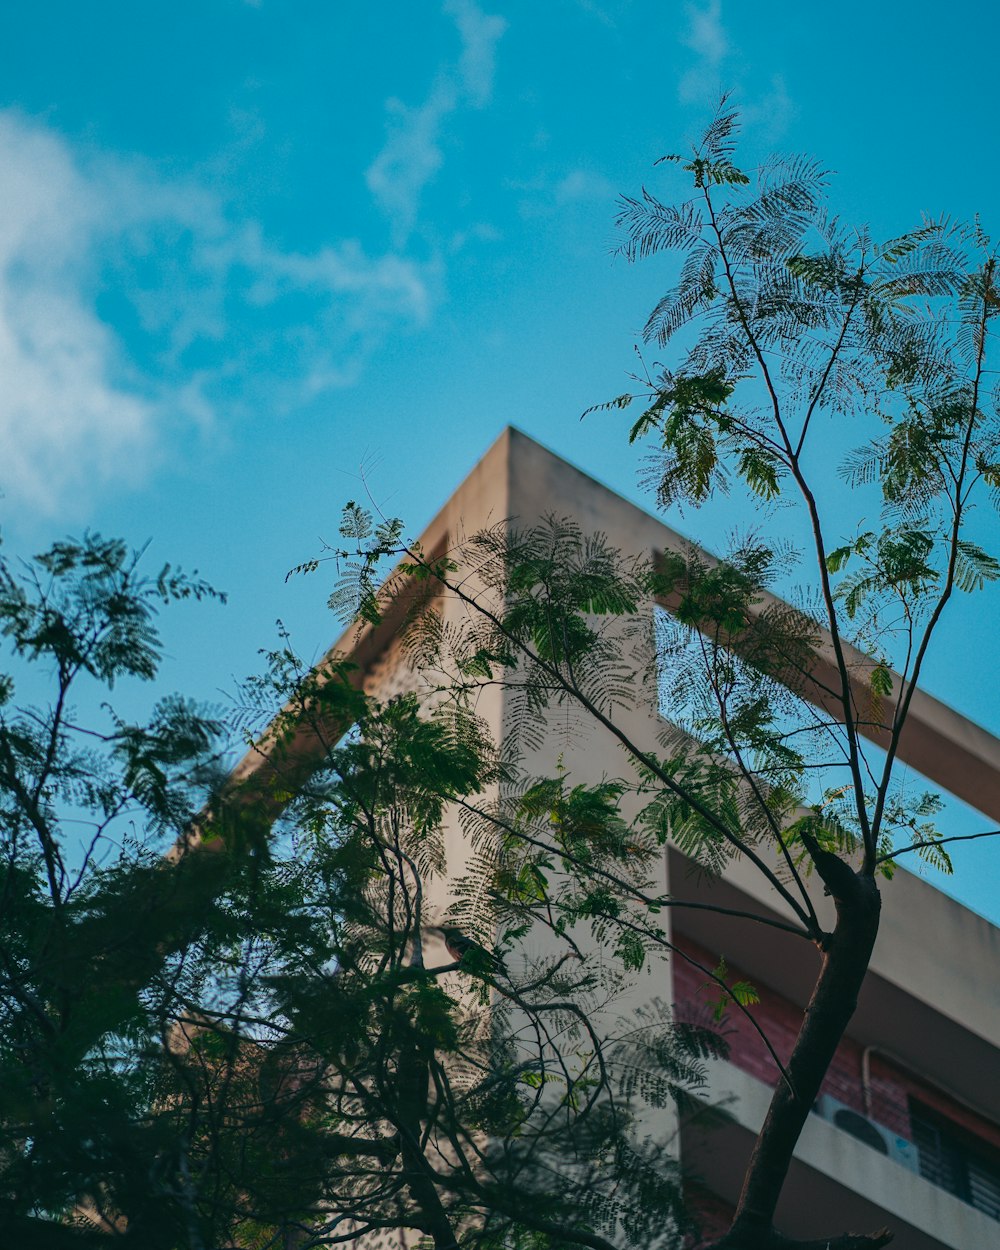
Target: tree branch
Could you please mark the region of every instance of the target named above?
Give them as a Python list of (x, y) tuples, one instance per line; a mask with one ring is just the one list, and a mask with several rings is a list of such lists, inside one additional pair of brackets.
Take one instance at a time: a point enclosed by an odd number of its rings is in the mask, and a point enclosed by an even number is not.
[(915, 842), (892, 852), (879, 856), (875, 861), (875, 866), (895, 859), (902, 854), (927, 848), (940, 846), (951, 843), (968, 841), (983, 838), (1000, 836), (1000, 830), (991, 830), (968, 835), (958, 835), (941, 838)]

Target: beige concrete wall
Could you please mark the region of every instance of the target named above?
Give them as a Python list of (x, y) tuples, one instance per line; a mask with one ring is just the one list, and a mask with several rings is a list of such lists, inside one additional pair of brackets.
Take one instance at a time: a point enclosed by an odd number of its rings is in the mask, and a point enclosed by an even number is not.
[[(907, 1041), (904, 1021), (888, 1037), (875, 1009), (870, 1009), (876, 1040), (946, 1072), (956, 1067), (948, 1056), (965, 1055), (962, 1072), (974, 1072), (983, 1055), (1000, 1047), (1000, 995), (996, 991), (1000, 961), (1000, 931), (920, 878), (901, 869), (885, 888), (883, 931), (872, 962), (872, 986), (897, 990), (896, 1001), (922, 1010), (929, 1042), (922, 1047)], [(600, 531), (626, 553), (649, 554), (668, 549), (684, 549), (684, 540), (675, 532), (514, 429), (506, 429), (427, 528), (422, 538), (425, 551), (436, 551), (484, 527), (512, 519), (515, 525), (531, 525), (545, 515), (575, 518), (586, 532)], [(909, 744), (923, 735), (932, 746), (943, 734), (952, 746), (938, 779), (956, 793), (969, 797), (968, 774), (976, 774), (979, 791), (1000, 783), (1000, 743), (977, 726), (923, 694), (914, 703), (916, 718)], [(730, 902), (774, 916), (788, 916), (788, 909), (749, 862), (737, 861), (726, 876)], [(626, 771), (621, 749), (603, 733), (588, 731), (570, 757), (578, 775), (598, 778)], [(385, 672), (384, 652), (391, 644), (390, 630), (346, 634), (333, 649), (356, 654), (373, 678)], [(647, 702), (614, 714), (640, 744), (652, 745), (656, 732), (655, 712)], [(479, 709), (498, 733), (505, 719), (503, 697), (494, 689), (483, 693)], [(761, 962), (774, 966), (774, 936), (749, 927), (744, 941), (750, 954), (759, 945)], [(812, 955), (791, 953), (788, 962), (806, 977)], [(691, 892), (682, 875), (676, 881), (679, 894)], [(457, 837), (454, 846), (456, 868), (464, 852)], [(818, 890), (816, 906), (829, 909)], [(942, 1055), (940, 1045), (946, 1037), (950, 1045)]]

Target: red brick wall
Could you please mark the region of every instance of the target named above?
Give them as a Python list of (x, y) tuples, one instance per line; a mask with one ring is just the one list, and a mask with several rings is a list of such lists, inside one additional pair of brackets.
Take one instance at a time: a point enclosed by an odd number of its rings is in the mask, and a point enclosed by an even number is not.
[[(866, 1109), (863, 1082), (863, 1046), (849, 1037), (842, 1039), (821, 1090), (906, 1138), (911, 1138), (908, 1101), (911, 1096), (982, 1140), (1000, 1148), (1000, 1127), (973, 1112), (878, 1052), (870, 1052), (870, 1107)], [(706, 1019), (719, 998), (720, 990), (696, 967), (682, 956), (686, 955), (710, 971), (718, 965), (718, 956), (677, 933), (673, 939), (679, 953), (673, 957), (673, 979), (676, 1010), (680, 1018)], [(752, 982), (762, 1001), (749, 1009), (783, 1063), (787, 1062), (802, 1019), (801, 1009), (737, 967), (728, 966), (728, 983), (745, 979)], [(728, 1006), (722, 1027), (730, 1047), (730, 1060), (738, 1067), (773, 1087), (779, 1077), (777, 1067), (752, 1025), (736, 1007)]]
[(935, 1087), (927, 1084), (875, 1051), (870, 1057), (871, 1117), (905, 1137), (911, 1137), (908, 1100), (912, 1097), (970, 1134), (1000, 1150), (1000, 1126), (984, 1118)]

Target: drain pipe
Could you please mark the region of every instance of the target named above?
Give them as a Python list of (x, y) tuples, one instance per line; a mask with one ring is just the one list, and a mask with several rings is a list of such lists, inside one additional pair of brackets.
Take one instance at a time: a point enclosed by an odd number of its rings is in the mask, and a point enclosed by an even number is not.
[(868, 1119), (872, 1119), (872, 1100), (870, 1070), (870, 1060), (872, 1052), (883, 1053), (877, 1046), (867, 1045), (862, 1052), (861, 1076), (864, 1114)]

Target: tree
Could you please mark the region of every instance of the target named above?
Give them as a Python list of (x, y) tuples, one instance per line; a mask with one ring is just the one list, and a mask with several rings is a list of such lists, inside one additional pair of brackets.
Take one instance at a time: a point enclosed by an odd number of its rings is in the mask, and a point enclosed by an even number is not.
[[(407, 693), (382, 704), (354, 688), (352, 666), (336, 661), (313, 671), (286, 648), (273, 654), (267, 676), (247, 689), (262, 730), (254, 748), (260, 764), (231, 800), (252, 810), (287, 801), (270, 847), (287, 896), (274, 915), (292, 906), (304, 931), (269, 961), (264, 994), (272, 1020), (266, 1046), (270, 1071), (309, 1103), (321, 1159), (312, 1165), (318, 1189), (295, 1221), (296, 1246), (331, 1245), (402, 1228), (420, 1233), (438, 1250), (459, 1246), (582, 1246), (609, 1250), (619, 1232), (644, 1245), (688, 1231), (678, 1170), (663, 1146), (646, 1146), (632, 1131), (633, 1111), (683, 1100), (702, 1082), (704, 1060), (725, 1050), (712, 1028), (673, 1028), (658, 1010), (616, 1025), (614, 1002), (623, 978), (596, 967), (561, 929), (552, 954), (516, 950), (535, 909), (504, 907), (507, 924), (497, 946), (494, 940), (506, 882), (521, 870), (520, 844), (499, 848), (493, 838), (468, 860), (468, 893), (448, 911), (443, 905), (444, 829), (455, 807), (472, 813), (486, 790), (503, 784), (502, 763), (481, 724), (460, 699), (424, 700)], [(300, 769), (303, 734), (309, 739), (308, 779)], [(309, 1164), (298, 1155), (289, 1171), (301, 1177)], [(284, 710), (272, 718), (276, 695)]]
[[(991, 327), (1000, 305), (994, 248), (981, 230), (932, 221), (882, 244), (827, 215), (823, 170), (811, 160), (771, 160), (750, 174), (735, 164), (736, 115), (725, 103), (691, 155), (665, 157), (691, 178), (690, 198), (669, 205), (648, 191), (621, 202), (622, 250), (629, 260), (679, 252), (679, 280), (648, 317), (645, 338), (672, 351), (672, 364), (634, 378), (637, 388), (600, 407), (611, 412), (642, 404), (630, 438), (655, 440), (654, 490), (660, 507), (703, 506), (734, 488), (761, 505), (796, 505), (812, 572), (790, 591), (790, 544), (750, 528), (721, 560), (667, 554), (656, 565), (628, 559), (566, 521), (479, 534), (439, 559), (398, 543), (398, 529), (373, 538), (359, 531), (338, 595), (354, 593), (367, 620), (413, 592), (414, 577), (466, 609), (460, 629), (433, 605), (410, 625), (417, 666), (440, 673), (449, 700), (471, 709), (482, 686), (502, 683), (516, 701), (504, 757), (508, 777), (494, 800), (475, 803), (475, 817), (523, 859), (506, 895), (513, 924), (523, 926), (525, 910), (554, 917), (561, 933), (587, 922), (633, 966), (666, 940), (654, 913), (677, 903), (655, 887), (648, 868), (668, 837), (716, 873), (736, 855), (752, 862), (789, 909), (788, 940), (811, 941), (823, 954), (818, 980), (751, 1158), (734, 1222), (715, 1250), (775, 1250), (792, 1244), (774, 1230), (774, 1213), (796, 1143), (857, 1002), (879, 929), (880, 890), (899, 857), (913, 853), (948, 871), (947, 836), (934, 825), (938, 796), (907, 792), (895, 767), (901, 735), (939, 623), (951, 599), (996, 581), (1000, 564), (981, 544), (976, 509), (995, 509), (1000, 488), (997, 414), (990, 382)], [(571, 786), (565, 776), (517, 777), (516, 763), (552, 708), (573, 705), (618, 743), (628, 764), (621, 779)], [(622, 731), (615, 710), (635, 700), (657, 681), (673, 727), (657, 748)], [(889, 1230), (853, 1235), (820, 1228), (808, 1247), (855, 1250), (886, 1245)], [(658, 646), (648, 637), (649, 601), (669, 604), (672, 623)], [(821, 923), (807, 882), (813, 873), (836, 905), (832, 928)], [(743, 1011), (753, 992), (707, 970)], [(376, 590), (378, 562), (403, 555), (403, 564), (382, 590)], [(860, 503), (879, 522), (850, 529)], [(625, 655), (640, 637), (646, 671)], [(828, 466), (842, 452), (839, 497)], [(769, 595), (777, 586), (798, 600), (792, 608)], [(627, 796), (637, 814), (622, 818)]]
[[(136, 1239), (162, 1246), (184, 1226), (186, 1197), (184, 1134), (172, 1130), (170, 1109), (155, 1115), (165, 1071), (142, 1062), (151, 1053), (169, 1054), (168, 1034), (191, 971), (184, 954), (205, 932), (204, 910), (219, 889), (222, 861), (191, 861), (165, 874), (154, 846), (179, 835), (220, 774), (218, 721), (179, 699), (161, 700), (144, 726), (97, 715), (98, 728), (80, 725), (74, 705), (88, 680), (105, 689), (127, 679), (151, 680), (159, 662), (156, 610), (169, 600), (212, 595), (206, 584), (165, 567), (157, 577), (144, 576), (126, 545), (91, 535), (80, 543), (58, 543), (17, 575), (6, 563), (0, 569), (0, 626), (17, 662), (39, 665), (51, 683), (48, 701), (18, 705), (14, 676), (3, 678), (0, 714), (0, 795), (2, 902), (0, 909), (0, 1134), (0, 1216), (11, 1243), (56, 1246), (103, 1241), (127, 1217)], [(17, 678), (32, 690), (32, 672), (21, 667)], [(61, 1219), (76, 1209), (76, 1223)]]
[[(645, 1101), (685, 1097), (721, 1044), (711, 1030), (671, 1030), (657, 1013), (614, 1031), (615, 976), (599, 977), (568, 941), (554, 955), (506, 961), (448, 926), (426, 901), (440, 868), (445, 805), (471, 801), (496, 779), (499, 760), (474, 719), (451, 706), (429, 709), (406, 697), (382, 705), (359, 692), (348, 664), (311, 672), (285, 644), (270, 655), (266, 674), (244, 688), (240, 725), (260, 724), (268, 768), (241, 781), (226, 774), (232, 735), (222, 720), (174, 697), (159, 701), (146, 723), (133, 724), (94, 702), (124, 680), (155, 678), (160, 650), (156, 613), (170, 600), (213, 595), (208, 585), (167, 568), (149, 577), (123, 543), (91, 537), (57, 545), (20, 570), (0, 568), (0, 623), (23, 687), (51, 681), (33, 705), (19, 704), (13, 678), (5, 679), (0, 720), (0, 1002), (0, 1223), (6, 1243), (47, 1247), (133, 1245), (156, 1250), (329, 1246), (407, 1229), (435, 1246), (608, 1246), (620, 1226), (646, 1245), (666, 1229), (685, 1230), (677, 1167), (631, 1133), (631, 1115)], [(475, 864), (486, 894), (464, 913), (472, 932), (492, 933), (491, 883), (510, 868), (503, 856)], [(298, 775), (294, 745), (305, 731), (313, 746), (309, 778)]]
[[(990, 377), (991, 326), (998, 310), (995, 249), (977, 224), (970, 230), (932, 221), (884, 244), (829, 217), (823, 205), (824, 174), (811, 160), (770, 161), (751, 178), (734, 164), (736, 115), (724, 104), (691, 157), (669, 157), (691, 176), (694, 197), (674, 207), (649, 194), (622, 202), (625, 253), (632, 259), (670, 250), (684, 254), (679, 283), (651, 312), (645, 337), (665, 347), (689, 326), (696, 331), (677, 368), (657, 376), (631, 437), (654, 433), (661, 449), (657, 501), (701, 503), (735, 477), (761, 500), (795, 497), (805, 516), (813, 573), (799, 616), (754, 612), (754, 601), (775, 571), (775, 545), (750, 538), (723, 569), (681, 569), (681, 623), (697, 630), (702, 660), (693, 704), (700, 749), (722, 754), (739, 774), (758, 827), (780, 847), (788, 877), (775, 886), (792, 891), (802, 928), (823, 952), (823, 966), (783, 1081), (777, 1087), (749, 1167), (727, 1247), (774, 1245), (773, 1214), (795, 1142), (855, 1006), (879, 927), (879, 878), (889, 877), (897, 857), (910, 851), (948, 869), (944, 838), (929, 821), (937, 796), (907, 796), (894, 772), (901, 734), (938, 625), (953, 594), (980, 590), (1000, 574), (997, 558), (976, 542), (975, 508), (995, 509), (1000, 475), (997, 412)], [(862, 426), (840, 467), (842, 484), (881, 505), (878, 528), (835, 533), (851, 513), (849, 496), (821, 508), (830, 446), (823, 422), (836, 433), (850, 422)], [(825, 757), (816, 732), (836, 742), (840, 778), (809, 804), (804, 770)], [(837, 905), (836, 925), (824, 934), (799, 880), (802, 867), (813, 869)], [(816, 691), (820, 630), (833, 648), (835, 677), (831, 690)], [(790, 717), (777, 713), (775, 678), (802, 698)], [(735, 848), (745, 855), (758, 839), (754, 824), (743, 819)], [(861, 699), (851, 643), (866, 657), (867, 695)], [(736, 831), (716, 808), (712, 842)], [(791, 733), (813, 731), (812, 748), (793, 747)], [(885, 1234), (831, 1244), (880, 1245)], [(866, 748), (865, 735), (877, 737), (881, 760)]]
[[(937, 222), (880, 245), (824, 216), (822, 172), (811, 162), (769, 162), (752, 177), (734, 164), (735, 116), (724, 107), (690, 157), (678, 158), (694, 194), (675, 207), (646, 192), (621, 206), (628, 257), (680, 250), (679, 285), (651, 314), (647, 338), (677, 350), (676, 364), (647, 373), (610, 410), (643, 404), (631, 436), (656, 439), (658, 502), (699, 506), (734, 488), (759, 501), (800, 502), (813, 566), (795, 608), (767, 596), (790, 581), (786, 546), (750, 531), (720, 560), (674, 554), (653, 563), (626, 557), (564, 519), (479, 533), (446, 554), (424, 552), (353, 505), (346, 510), (335, 603), (349, 602), (366, 625), (394, 614), (423, 691), (378, 703), (342, 658), (311, 672), (283, 645), (244, 701), (255, 766), (226, 778), (224, 725), (180, 700), (164, 700), (141, 726), (110, 715), (85, 725), (68, 709), (78, 683), (156, 675), (156, 606), (209, 588), (168, 571), (147, 579), (122, 545), (94, 539), (54, 547), (20, 578), (3, 568), (0, 621), (17, 660), (40, 660), (56, 683), (47, 704), (18, 709), (8, 680), (0, 737), (4, 904), (0, 930), (0, 1213), (10, 1238), (39, 1245), (319, 1247), (402, 1228), (448, 1246), (606, 1247), (618, 1236), (678, 1243), (685, 1226), (667, 1139), (644, 1144), (631, 1117), (645, 1101), (684, 1103), (719, 1044), (709, 1029), (678, 1028), (655, 1014), (623, 1030), (613, 1023), (616, 984), (594, 979), (613, 949), (624, 977), (670, 944), (658, 915), (680, 903), (656, 884), (656, 865), (669, 838), (716, 874), (738, 855), (762, 873), (789, 910), (777, 929), (823, 953), (816, 989), (752, 1156), (734, 1223), (716, 1250), (789, 1250), (772, 1223), (794, 1145), (852, 1011), (878, 934), (880, 882), (906, 852), (947, 867), (947, 836), (932, 824), (933, 797), (907, 795), (893, 772), (901, 734), (937, 627), (951, 598), (995, 580), (1000, 564), (977, 542), (972, 506), (1000, 488), (988, 355), (998, 296), (987, 238)], [(531, 772), (551, 709), (574, 708), (622, 748), (622, 777), (579, 778), (562, 765)], [(833, 536), (825, 508), (832, 444), (857, 422), (862, 448), (845, 459), (846, 488), (881, 510), (877, 528)], [(659, 744), (629, 736), (618, 711), (659, 691), (673, 723)], [(442, 835), (459, 818), (472, 851), (467, 872), (443, 889)], [(500, 684), (513, 711), (495, 743), (475, 713), (482, 688)], [(803, 1249), (868, 1250), (890, 1236), (820, 1231)], [(735, 1010), (752, 1015), (752, 988), (702, 970)], [(544, 930), (554, 953), (525, 963), (518, 944)], [(819, 920), (810, 873), (836, 902), (832, 927)], [(650, 604), (667, 603), (673, 622), (657, 640)]]

